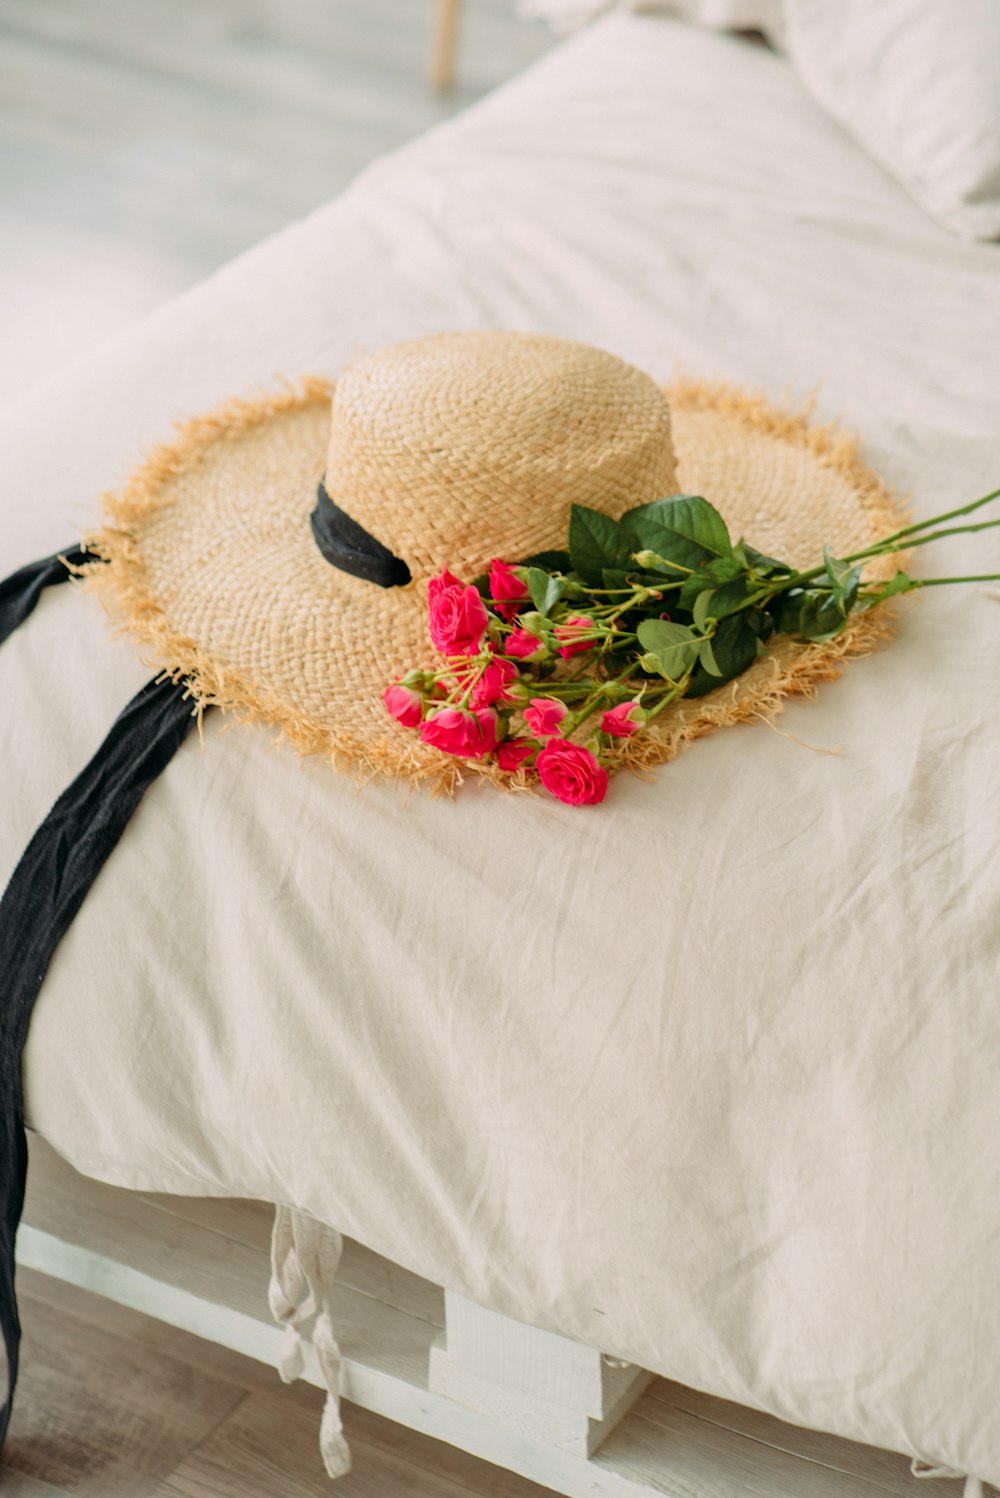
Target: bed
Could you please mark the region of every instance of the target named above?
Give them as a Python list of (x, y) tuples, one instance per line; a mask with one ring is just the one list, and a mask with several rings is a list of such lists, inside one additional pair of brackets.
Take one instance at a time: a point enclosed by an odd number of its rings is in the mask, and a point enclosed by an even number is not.
[[(453, 802), (350, 781), (211, 716), (148, 795), (59, 949), (34, 1013), (23, 1072), (30, 1125), (87, 1178), (137, 1192), (258, 1199), (303, 1211), (463, 1301), (779, 1419), (1000, 1484), (1000, 1102), (997, 1027), (1000, 765), (997, 592), (939, 590), (902, 614), (897, 639), (778, 722), (716, 733), (646, 782), (621, 776), (608, 803), (588, 813), (471, 786)], [(787, 64), (760, 45), (650, 14), (602, 20), (477, 107), (373, 167), (344, 195), (243, 257), (4, 413), (4, 572), (64, 546), (94, 523), (97, 501), (177, 419), (304, 372), (335, 376), (351, 358), (398, 339), (450, 328), (505, 327), (552, 332), (607, 347), (666, 381), (677, 371), (749, 385), (861, 434), (863, 456), (925, 515), (986, 493), (1000, 474), (1000, 251), (949, 237), (810, 100)], [(0, 858), (6, 878), (42, 816), (150, 671), (81, 589), (56, 589), (0, 654), (4, 796)], [(984, 572), (984, 543), (952, 545), (939, 571)]]

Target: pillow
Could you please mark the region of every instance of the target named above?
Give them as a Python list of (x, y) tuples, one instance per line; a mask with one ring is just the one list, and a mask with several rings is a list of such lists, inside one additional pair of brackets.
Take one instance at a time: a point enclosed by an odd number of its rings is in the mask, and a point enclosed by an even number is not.
[(522, 0), (522, 10), (545, 17), (564, 30), (608, 9), (661, 10), (715, 29), (757, 29), (788, 56), (813, 97), (941, 223), (966, 239), (1000, 239), (1000, 0), (771, 0)]
[(965, 238), (1000, 238), (1000, 3), (996, 0), (842, 0), (784, 0), (782, 44), (810, 92), (936, 219)]

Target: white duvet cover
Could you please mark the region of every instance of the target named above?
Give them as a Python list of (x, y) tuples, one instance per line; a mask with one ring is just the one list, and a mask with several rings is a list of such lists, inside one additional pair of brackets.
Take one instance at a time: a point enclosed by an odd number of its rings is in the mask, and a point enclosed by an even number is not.
[[(719, 732), (646, 782), (620, 777), (603, 807), (583, 811), (470, 786), (453, 804), (350, 781), (271, 745), (267, 733), (208, 720), (149, 793), (60, 948), (37, 1003), (25, 1061), (30, 1122), (83, 1172), (132, 1188), (259, 1197), (300, 1207), (434, 1281), (698, 1387), (787, 1417), (1000, 1480), (1000, 984), (1000, 597), (988, 587), (933, 591), (904, 615), (897, 641), (782, 717), (782, 730), (839, 754), (819, 755), (762, 725)], [(956, 244), (811, 104), (785, 65), (761, 49), (655, 17), (621, 17), (581, 35), (501, 93), (372, 170), (344, 197), (257, 249), (10, 411), (3, 430), (3, 572), (68, 543), (96, 517), (96, 500), (177, 417), (303, 371), (335, 373), (353, 356), (404, 336), (460, 327), (536, 328), (604, 345), (666, 379), (675, 368), (755, 384), (859, 430), (865, 456), (928, 514), (1000, 483), (1000, 249)], [(87, 595), (58, 588), (0, 651), (3, 878), (46, 811), (150, 672)], [(935, 571), (1000, 571), (1000, 547), (986, 535), (933, 556)]]

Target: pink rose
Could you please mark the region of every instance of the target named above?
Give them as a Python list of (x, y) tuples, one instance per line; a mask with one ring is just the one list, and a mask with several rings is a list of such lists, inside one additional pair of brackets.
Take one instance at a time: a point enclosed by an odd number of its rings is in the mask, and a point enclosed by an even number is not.
[(560, 724), (567, 714), (568, 708), (563, 702), (549, 698), (532, 698), (528, 707), (524, 709), (523, 715), (525, 723), (533, 735), (538, 738), (549, 738), (558, 733)]
[(429, 631), (433, 645), (445, 655), (477, 655), (488, 623), (488, 613), (476, 588), (471, 585), (465, 585), (444, 568), (441, 574), (430, 579), (428, 585)]
[(558, 650), (560, 657), (567, 658), (575, 654), (591, 650), (598, 641), (591, 639), (580, 639), (582, 633), (593, 634), (595, 628), (594, 619), (584, 616), (570, 616), (564, 623), (556, 627), (554, 631), (556, 638), (565, 642)]
[(473, 690), (471, 704), (473, 708), (484, 707), (496, 703), (508, 704), (516, 700), (507, 694), (506, 689), (519, 677), (518, 669), (513, 661), (495, 657), (486, 668)]
[(621, 703), (612, 709), (603, 713), (601, 720), (601, 730), (605, 733), (618, 737), (631, 737), (646, 723), (646, 714), (638, 702), (633, 700)]
[(517, 604), (529, 598), (528, 588), (510, 565), (495, 558), (491, 564), (489, 573), (491, 597), (497, 605), (497, 611), (509, 622), (517, 612)]
[(543, 786), (554, 796), (569, 805), (590, 805), (599, 803), (604, 799), (608, 784), (608, 773), (589, 749), (561, 738), (551, 738), (538, 753), (536, 765)]
[(414, 727), (421, 721), (423, 705), (421, 694), (411, 688), (395, 682), (386, 689), (383, 700), (390, 715), (406, 727)]
[(505, 653), (511, 657), (527, 661), (534, 661), (543, 659), (548, 653), (544, 640), (537, 636), (523, 629), (514, 629), (507, 638), (505, 644)]
[(513, 772), (519, 769), (524, 761), (528, 759), (535, 753), (537, 746), (531, 739), (515, 737), (502, 742), (497, 749), (497, 761), (500, 768), (505, 771)]
[(495, 749), (498, 723), (497, 715), (490, 707), (473, 712), (451, 707), (444, 707), (432, 713), (419, 727), (419, 735), (423, 741), (445, 753), (461, 757), (480, 758)]

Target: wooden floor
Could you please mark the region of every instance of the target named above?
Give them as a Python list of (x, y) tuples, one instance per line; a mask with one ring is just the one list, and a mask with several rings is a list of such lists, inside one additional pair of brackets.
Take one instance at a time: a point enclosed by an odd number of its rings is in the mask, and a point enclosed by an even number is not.
[(517, 18), (513, 0), (467, 0), (463, 2), (456, 87), (441, 96), (428, 83), (435, 0), (0, 0), (0, 403), (15, 396), (254, 243), (337, 194), (371, 161), (445, 118), (518, 72), (553, 43), (546, 27)]
[(317, 1498), (503, 1498), (543, 1498), (547, 1490), (356, 1407), (345, 1406), (345, 1426), (354, 1456), (354, 1472), (333, 1486), (322, 1471), (317, 1443), (322, 1391), (303, 1383), (285, 1387), (267, 1366), (23, 1267), (18, 1273), (24, 1334), (21, 1379), (0, 1473), (2, 1498)]

